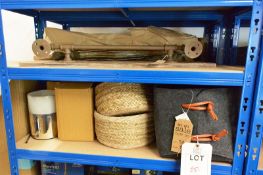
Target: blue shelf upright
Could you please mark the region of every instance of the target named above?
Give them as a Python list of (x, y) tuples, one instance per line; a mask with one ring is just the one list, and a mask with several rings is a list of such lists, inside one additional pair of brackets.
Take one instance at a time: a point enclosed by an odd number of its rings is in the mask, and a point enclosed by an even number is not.
[[(162, 70), (156, 69), (112, 69), (108, 68), (102, 69), (85, 67), (81, 69), (77, 68), (31, 67), (24, 68), (20, 67), (8, 67), (5, 51), (2, 16), (0, 11), (0, 37), (1, 79), (2, 95), (9, 155), (12, 175), (19, 175), (17, 159), (24, 159), (63, 162), (107, 166), (113, 166), (126, 168), (147, 169), (162, 171), (179, 172), (181, 164), (176, 160), (158, 158), (153, 151), (137, 149), (142, 152), (149, 151), (154, 157), (133, 157), (110, 155), (105, 155), (98, 152), (89, 152), (86, 148), (90, 145), (85, 143), (86, 153), (74, 149), (74, 142), (71, 152), (53, 149), (44, 146), (50, 145), (50, 141), (31, 141), (36, 145), (41, 144), (42, 148), (36, 149), (29, 144), (15, 140), (9, 80), (31, 80), (97, 82), (126, 82), (160, 84), (191, 85), (224, 86), (242, 87), (242, 91), (234, 152), (234, 159), (232, 164), (212, 163), (212, 175), (228, 174), (237, 175), (242, 175), (249, 130), (249, 124), (252, 111), (253, 96), (256, 80), (256, 74), (259, 61), (259, 50), (262, 22), (263, 4), (262, 0), (198, 0), (182, 0), (178, 1), (170, 0), (90, 0), (88, 3), (84, 0), (0, 0), (0, 8), (35, 17), (35, 38), (42, 38), (46, 21), (51, 21), (63, 25), (63, 29), (67, 30), (71, 27), (134, 27), (141, 27), (151, 25), (170, 27), (179, 26), (201, 26), (207, 28), (207, 36), (217, 35), (212, 43), (217, 49), (217, 63), (223, 63), (229, 59), (235, 63), (235, 56), (228, 58), (229, 45), (237, 46), (238, 34), (234, 29), (239, 30), (241, 20), (250, 20), (250, 33), (246, 59), (246, 64), (243, 69), (222, 68), (218, 66), (213, 70), (183, 69)], [(258, 126), (253, 124), (250, 140)], [(183, 8), (188, 10), (182, 11), (170, 10)], [(254, 147), (254, 140), (250, 145), (249, 149)], [(247, 8), (252, 9), (252, 13), (247, 13)], [(254, 112), (252, 121), (257, 119)], [(204, 6), (207, 10), (197, 9)], [(245, 172), (251, 172), (246, 167)], [(107, 11), (108, 7), (114, 11)], [(248, 155), (253, 154), (251, 149)], [(230, 35), (234, 35), (232, 41)], [(160, 11), (155, 10), (160, 7)], [(223, 23), (226, 19), (230, 20)]]
[(262, 130), (263, 124), (263, 117), (262, 119), (263, 111), (263, 40), (262, 38), (261, 46), (260, 61), (257, 78), (254, 101), (253, 110), (251, 119), (250, 130), (248, 145), (247, 155), (245, 163), (245, 170), (246, 174), (252, 175), (263, 174), (263, 169), (257, 169), (261, 166), (259, 166), (260, 153), (262, 150), (261, 146), (262, 144), (263, 128)]
[[(241, 101), (240, 109), (239, 114), (239, 118), (237, 131), (235, 147), (235, 151), (232, 174), (239, 173), (237, 174), (242, 174), (242, 168), (236, 167), (235, 169), (235, 163), (244, 162), (244, 156), (245, 151), (248, 132), (249, 122), (253, 100), (253, 93), (256, 75), (257, 65), (259, 61), (259, 57), (261, 30), (263, 10), (263, 5), (262, 1), (256, 1), (254, 3), (252, 14), (250, 29), (249, 41), (246, 64), (244, 83)], [(253, 66), (249, 64), (257, 64)], [(248, 110), (245, 109), (248, 107)]]
[[(12, 107), (11, 100), (9, 83), (9, 79), (7, 73), (6, 60), (6, 56), (4, 44), (3, 26), (2, 23), (2, 14), (0, 11), (0, 18), (1, 16), (0, 25), (0, 46), (1, 66), (1, 82), (2, 98), (3, 112), (4, 110), (6, 132), (8, 149), (10, 165), (10, 170), (12, 173), (12, 175), (18, 175), (18, 159), (17, 159), (15, 151), (16, 151), (14, 128), (12, 114)], [(5, 90), (2, 89), (5, 88)]]

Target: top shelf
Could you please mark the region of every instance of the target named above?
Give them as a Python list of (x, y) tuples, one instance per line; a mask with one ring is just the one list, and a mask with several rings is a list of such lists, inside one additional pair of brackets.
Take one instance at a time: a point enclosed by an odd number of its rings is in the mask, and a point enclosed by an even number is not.
[(142, 0), (144, 1), (138, 0), (88, 0), (90, 1), (82, 0), (1, 0), (1, 9), (59, 9), (78, 9), (89, 8), (87, 9), (96, 8), (147, 8), (162, 7), (166, 8), (173, 7), (225, 7), (252, 6), (254, 0), (198, 0), (200, 1), (192, 0), (180, 0), (176, 1), (172, 0)]

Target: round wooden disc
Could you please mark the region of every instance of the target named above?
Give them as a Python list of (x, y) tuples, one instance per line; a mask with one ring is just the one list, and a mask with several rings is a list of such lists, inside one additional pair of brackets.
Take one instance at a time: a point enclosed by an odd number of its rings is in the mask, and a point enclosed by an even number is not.
[(46, 40), (42, 39), (37, 39), (32, 45), (32, 49), (35, 55), (35, 56), (43, 58), (47, 57), (45, 58), (49, 57), (49, 56), (51, 52), (51, 47), (50, 45)]
[(185, 46), (184, 51), (187, 57), (192, 58), (190, 59), (194, 59), (200, 56), (203, 50), (203, 46), (201, 42), (197, 40), (196, 41), (192, 41), (188, 42)]

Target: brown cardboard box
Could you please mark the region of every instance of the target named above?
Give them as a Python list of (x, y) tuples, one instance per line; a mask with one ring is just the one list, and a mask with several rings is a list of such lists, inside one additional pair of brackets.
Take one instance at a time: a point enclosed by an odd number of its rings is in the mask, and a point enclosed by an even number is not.
[(2, 98), (1, 96), (0, 105), (1, 105), (0, 110), (0, 138), (2, 138), (0, 142), (0, 165), (1, 173), (3, 173), (3, 175), (9, 175), (10, 173), (9, 165), (8, 152), (6, 138), (5, 128), (4, 121), (3, 113), (2, 102)]
[[(33, 81), (12, 81), (11, 80), (10, 85), (12, 100), (13, 112), (13, 116), (15, 131), (16, 140), (18, 140), (22, 138), (28, 134), (29, 133), (28, 118), (28, 114), (27, 101), (26, 94), (36, 89), (37, 89), (37, 83)], [(1, 96), (0, 103), (0, 136), (1, 140), (0, 145), (0, 165), (1, 175), (10, 175), (8, 152), (7, 146), (5, 129), (3, 112), (2, 103), (2, 98)], [(34, 174), (30, 174), (27, 175), (39, 175), (38, 173)]]
[(58, 82), (48, 81), (47, 84), (47, 89), (50, 90), (55, 90), (55, 87), (58, 87), (61, 83), (62, 82)]
[(32, 169), (26, 170), (21, 170), (20, 168), (19, 172), (19, 175), (40, 175), (40, 170), (37, 166), (33, 166), (35, 167), (32, 167)]
[(93, 91), (92, 84), (88, 83), (59, 83), (59, 84), (55, 82), (55, 88), (56, 108), (57, 116), (58, 134), (58, 138), (62, 140), (71, 141), (94, 141), (94, 135), (93, 112)]
[(40, 167), (40, 162), (36, 162), (31, 160), (19, 160), (19, 175), (38, 175), (42, 174), (39, 172), (41, 172)]

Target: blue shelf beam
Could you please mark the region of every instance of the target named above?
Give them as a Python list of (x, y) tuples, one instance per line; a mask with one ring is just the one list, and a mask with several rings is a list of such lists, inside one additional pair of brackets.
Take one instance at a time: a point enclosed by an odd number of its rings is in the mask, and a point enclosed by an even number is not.
[[(134, 22), (136, 25), (136, 27), (146, 27), (150, 26), (163, 27), (206, 27), (212, 24), (210, 23), (212, 22), (202, 21), (134, 21)], [(69, 22), (67, 23), (69, 27), (101, 27), (101, 24), (103, 24), (103, 27), (131, 27), (131, 23), (128, 21), (121, 21), (123, 22), (117, 21), (85, 21), (81, 22)]]
[[(102, 23), (104, 27), (131, 27), (136, 21), (136, 26), (142, 27), (152, 25), (156, 26), (173, 27), (179, 26), (194, 27), (204, 27), (209, 23), (210, 25), (217, 22), (222, 21), (225, 14), (231, 13), (230, 9), (226, 10), (216, 11), (206, 11), (202, 10), (192, 11), (186, 10), (182, 11), (160, 10), (143, 10), (130, 10), (126, 8), (120, 8), (113, 11), (100, 11), (46, 11), (19, 10), (11, 10), (14, 12), (35, 17), (39, 15), (39, 19), (40, 18), (46, 21), (51, 21), (60, 24), (64, 25), (66, 23), (70, 27), (100, 27)], [(246, 11), (239, 9), (236, 17), (242, 21), (241, 26), (249, 26), (248, 22), (251, 17), (251, 11)]]
[(50, 9), (69, 8), (67, 9), (78, 8), (82, 9), (85, 8), (136, 8), (165, 7), (234, 7), (253, 6), (253, 0), (209, 0), (211, 1), (203, 0), (198, 1), (194, 0), (181, 0), (177, 1), (171, 0), (146, 0), (142, 1), (132, 0), (89, 0), (88, 2), (85, 0), (2, 0), (1, 3), (2, 9)]
[[(120, 11), (98, 12), (100, 11), (78, 12), (40, 12), (40, 16), (46, 20), (57, 22), (63, 22), (68, 21), (66, 22), (83, 21), (125, 21), (129, 20), (138, 21), (180, 21), (184, 20), (197, 21), (216, 21), (220, 20), (224, 17), (221, 13), (212, 11), (189, 11), (191, 12), (183, 11), (128, 11)], [(125, 12), (126, 16), (122, 13)]]
[[(150, 170), (164, 171), (173, 172), (180, 172), (180, 164), (173, 160), (161, 160), (139, 159), (135, 158), (115, 157), (111, 156), (89, 155), (78, 154), (66, 153), (49, 152), (41, 151), (34, 151), (19, 149), (18, 148), (16, 153), (18, 158), (21, 159), (37, 160), (48, 161), (53, 160), (51, 161), (58, 162), (75, 163), (76, 161), (81, 164), (95, 165), (104, 166), (109, 166), (127, 168), (141, 169)], [(220, 165), (212, 164), (212, 175), (227, 175), (231, 174), (231, 166), (226, 164), (224, 165)]]
[(47, 21), (51, 21), (56, 23), (61, 24), (67, 23), (69, 27), (98, 27), (102, 25), (102, 23), (104, 27), (131, 27), (135, 27), (156, 26), (165, 26), (169, 27), (180, 26), (205, 26), (209, 23), (214, 23), (222, 19), (223, 15), (217, 12), (205, 11), (190, 12), (182, 11), (131, 11), (120, 9), (121, 10), (116, 9), (119, 11), (103, 12), (94, 11), (86, 12), (40, 12), (41, 18)]
[(211, 11), (148, 11), (132, 11), (125, 9), (116, 9), (116, 11), (74, 11), (76, 12), (62, 11), (57, 12), (51, 11), (46, 11), (34, 12), (27, 10), (12, 10), (15, 12), (31, 16), (37, 17), (45, 21), (49, 21), (64, 25), (65, 23), (70, 27), (95, 27), (103, 25), (105, 27), (130, 27), (134, 26), (135, 22), (137, 27), (154, 25), (155, 26), (193, 26), (205, 26), (209, 23), (210, 25), (223, 19), (223, 14), (219, 12)]
[(230, 72), (206, 72), (194, 71), (190, 72), (184, 71), (157, 71), (135, 70), (116, 70), (82, 69), (63, 69), (41, 68), (8, 68), (9, 78), (15, 80), (46, 80), (69, 81), (76, 81), (99, 82), (121, 82), (146, 83), (169, 84), (177, 84), (200, 85), (206, 85), (229, 86), (243, 86), (244, 80), (244, 76), (243, 72), (236, 73)]

